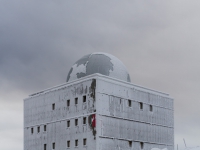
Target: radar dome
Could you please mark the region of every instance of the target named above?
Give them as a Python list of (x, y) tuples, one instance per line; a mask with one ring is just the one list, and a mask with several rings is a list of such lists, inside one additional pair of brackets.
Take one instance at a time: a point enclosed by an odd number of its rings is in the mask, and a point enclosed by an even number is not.
[(129, 74), (125, 66), (119, 59), (112, 55), (105, 53), (100, 52), (96, 52), (85, 56), (78, 60), (71, 68), (68, 74), (67, 78), (67, 82), (70, 81), (72, 81), (92, 74), (97, 73), (114, 78), (116, 78), (127, 82), (131, 82)]

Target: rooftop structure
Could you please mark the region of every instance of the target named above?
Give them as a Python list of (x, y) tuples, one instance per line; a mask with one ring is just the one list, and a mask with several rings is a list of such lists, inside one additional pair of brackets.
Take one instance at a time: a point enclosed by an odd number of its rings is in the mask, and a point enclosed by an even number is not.
[(78, 60), (71, 68), (68, 74), (67, 78), (67, 82), (70, 81), (84, 77), (92, 74), (97, 73), (107, 76), (109, 76), (113, 78), (117, 78), (117, 79), (129, 82), (131, 82), (129, 74), (125, 66), (119, 59), (112, 55), (105, 53), (96, 52), (85, 56)]

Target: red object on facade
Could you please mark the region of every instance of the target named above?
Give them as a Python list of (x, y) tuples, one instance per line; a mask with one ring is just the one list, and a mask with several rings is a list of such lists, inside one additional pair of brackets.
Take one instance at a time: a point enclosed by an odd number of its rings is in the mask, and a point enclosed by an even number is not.
[(96, 115), (94, 113), (92, 116), (92, 126), (93, 128), (96, 127)]
[(96, 127), (96, 116), (97, 115), (93, 114), (91, 116), (90, 114), (88, 121), (89, 121), (89, 125), (93, 128)]

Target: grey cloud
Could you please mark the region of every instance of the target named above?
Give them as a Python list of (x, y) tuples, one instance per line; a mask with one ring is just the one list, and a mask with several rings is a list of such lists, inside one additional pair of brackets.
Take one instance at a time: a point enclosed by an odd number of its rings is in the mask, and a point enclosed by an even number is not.
[[(21, 101), (24, 97), (22, 96), (65, 82), (68, 72), (73, 64), (84, 55), (97, 51), (109, 53), (119, 58), (127, 67), (133, 83), (166, 92), (175, 98), (175, 127), (176, 143), (183, 145), (181, 137), (194, 139), (190, 146), (195, 146), (200, 143), (198, 134), (195, 134), (196, 138), (190, 134), (197, 130), (199, 134), (198, 123), (199, 90), (200, 86), (199, 79), (200, 72), (199, 65), (199, 38), (200, 32), (199, 27), (200, 23), (199, 18), (199, 1), (185, 1), (187, 0), (175, 1), (107, 1), (60, 1), (47, 0), (41, 1), (37, 0), (31, 1), (23, 0), (13, 1), (1, 0), (0, 6), (0, 92), (4, 98), (0, 100), (4, 105), (4, 101)], [(7, 96), (15, 91), (23, 93), (21, 97), (16, 100), (15, 96)], [(3, 148), (6, 150), (10, 150), (13, 148)], [(9, 94), (6, 90), (12, 89)]]

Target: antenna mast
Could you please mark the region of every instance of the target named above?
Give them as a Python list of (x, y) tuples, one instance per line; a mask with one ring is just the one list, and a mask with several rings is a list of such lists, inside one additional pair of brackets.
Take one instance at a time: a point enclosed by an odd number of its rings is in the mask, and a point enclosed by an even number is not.
[(186, 148), (187, 148), (186, 143), (184, 137), (183, 139), (184, 143)]

